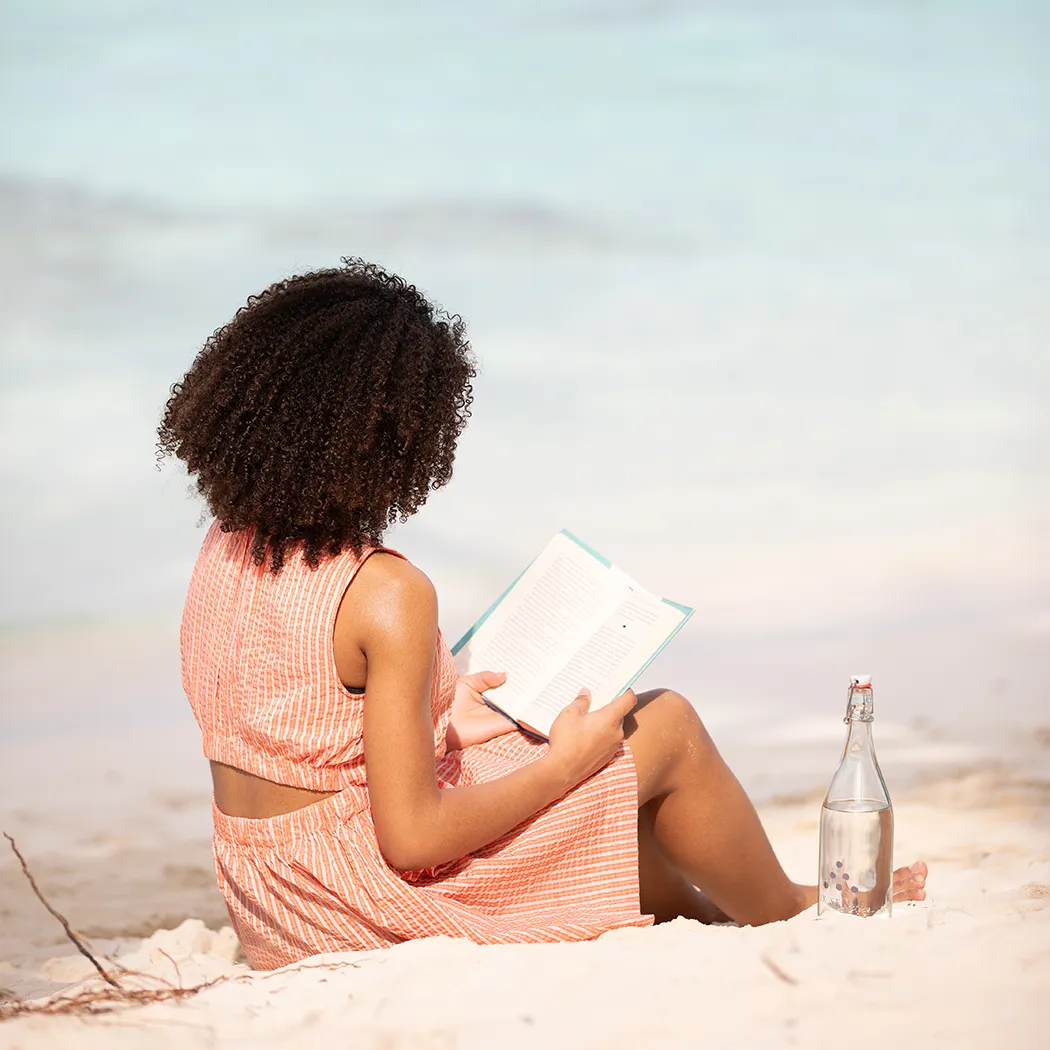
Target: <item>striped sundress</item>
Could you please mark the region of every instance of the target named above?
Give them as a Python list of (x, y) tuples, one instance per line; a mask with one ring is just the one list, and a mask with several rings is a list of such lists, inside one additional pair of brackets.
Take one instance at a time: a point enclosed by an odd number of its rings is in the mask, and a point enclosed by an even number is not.
[[(373, 548), (331, 557), (312, 570), (299, 555), (290, 556), (277, 576), (250, 560), (250, 530), (226, 533), (214, 522), (204, 541), (190, 584), (181, 629), (183, 684), (200, 728), (206, 757), (278, 783), (337, 794), (285, 815), (261, 819), (228, 816), (213, 804), (215, 865), (220, 887), (247, 958), (255, 968), (272, 969), (317, 953), (372, 949), (426, 936), (465, 937), (482, 944), (591, 939), (613, 928), (648, 925), (653, 919), (639, 912), (636, 773), (630, 751), (624, 746), (603, 770), (496, 841), (458, 860), (416, 872), (391, 868), (380, 851), (369, 807), (363, 741), (363, 709), (368, 694), (346, 690), (335, 669), (333, 630), (342, 595)], [(459, 751), (446, 752), (445, 734), (457, 679), (453, 658), (439, 632), (431, 698), (437, 775), (441, 787), (473, 785), (496, 779), (534, 760), (545, 746), (517, 732)]]

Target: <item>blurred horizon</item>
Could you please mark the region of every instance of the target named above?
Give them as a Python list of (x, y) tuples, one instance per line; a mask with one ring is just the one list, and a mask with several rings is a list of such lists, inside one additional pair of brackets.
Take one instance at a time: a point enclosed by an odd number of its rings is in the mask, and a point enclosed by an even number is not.
[(205, 510), (175, 466), (155, 470), (154, 431), (168, 393), (207, 336), (253, 293), (283, 276), (361, 254), (401, 274), (466, 321), (482, 370), (452, 485), (389, 537), (436, 580), (449, 639), (461, 632), (557, 529), (568, 526), (650, 588), (698, 608), (667, 668), (718, 659), (718, 640), (773, 639), (759, 664), (800, 636), (819, 649), (881, 653), (904, 652), (894, 674), (928, 682), (922, 638), (943, 658), (982, 653), (973, 703), (1002, 698), (1002, 680), (1036, 681), (1050, 640), (1050, 70), (1050, 8), (1037, 2), (612, 2), (342, 4), (319, 0), (270, 11), (243, 3), (54, 0), (10, 6), (0, 47), (0, 229), (3, 233), (0, 470), (8, 507), (1, 534), (12, 558), (0, 601), (0, 634), (16, 652), (22, 638), (154, 623), (165, 633), (178, 617)]

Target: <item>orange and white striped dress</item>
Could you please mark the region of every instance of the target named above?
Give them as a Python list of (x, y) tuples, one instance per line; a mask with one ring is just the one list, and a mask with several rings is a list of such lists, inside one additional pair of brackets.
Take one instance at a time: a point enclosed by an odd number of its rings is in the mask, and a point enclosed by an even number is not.
[[(331, 557), (312, 570), (299, 555), (290, 555), (278, 576), (251, 562), (249, 530), (224, 534), (215, 522), (207, 533), (191, 580), (181, 630), (183, 684), (201, 730), (206, 757), (281, 784), (338, 794), (285, 815), (262, 819), (227, 816), (213, 805), (215, 862), (219, 883), (247, 958), (255, 968), (273, 968), (322, 952), (372, 949), (427, 936), (467, 937), (481, 944), (591, 939), (612, 928), (647, 925), (653, 920), (639, 912), (636, 772), (625, 746), (601, 772), (491, 844), (457, 860), (423, 871), (404, 872), (390, 867), (381, 853), (369, 808), (363, 740), (363, 707), (368, 698), (345, 689), (335, 670), (333, 628), (343, 594), (371, 550)], [(535, 759), (541, 745), (516, 732), (460, 751), (446, 752), (445, 734), (458, 676), (449, 650), (439, 633), (431, 698), (438, 780), (442, 787), (473, 785), (496, 779)]]

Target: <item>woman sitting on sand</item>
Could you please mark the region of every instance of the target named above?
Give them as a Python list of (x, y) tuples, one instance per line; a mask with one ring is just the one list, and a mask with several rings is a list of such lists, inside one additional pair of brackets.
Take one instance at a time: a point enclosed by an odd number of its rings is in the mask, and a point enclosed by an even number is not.
[[(594, 713), (582, 696), (560, 713), (546, 745), (529, 739), (480, 699), (504, 680), (497, 670), (460, 679), (439, 629), (436, 592), (424, 573), (380, 542), (386, 527), (415, 513), (452, 475), (455, 444), (469, 414), (473, 361), (461, 321), (440, 316), (413, 286), (356, 259), (336, 268), (289, 278), (254, 296), (207, 343), (167, 404), (159, 446), (184, 460), (215, 516), (192, 575), (181, 632), (184, 685), (201, 730), (214, 781), (214, 846), (218, 880), (245, 952), (253, 967), (273, 968), (316, 953), (373, 948), (441, 934), (488, 943), (591, 939), (610, 929), (685, 917), (757, 924), (788, 918), (816, 902), (816, 887), (794, 884), (780, 867), (753, 808), (689, 702), (671, 690), (631, 691)], [(926, 868), (921, 863), (894, 873), (894, 899), (923, 899)]]

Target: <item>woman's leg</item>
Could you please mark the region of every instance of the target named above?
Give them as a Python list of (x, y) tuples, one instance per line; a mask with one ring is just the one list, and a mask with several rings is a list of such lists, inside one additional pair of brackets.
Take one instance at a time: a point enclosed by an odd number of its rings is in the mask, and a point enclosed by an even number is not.
[(672, 865), (656, 841), (653, 826), (653, 817), (647, 806), (641, 806), (638, 820), (640, 909), (642, 913), (653, 915), (657, 924), (681, 917), (693, 919), (706, 923), (731, 921), (716, 906)]
[[(652, 911), (660, 920), (673, 917), (672, 912), (711, 921), (711, 904), (742, 925), (757, 925), (791, 917), (816, 902), (816, 887), (793, 884), (780, 866), (750, 800), (721, 757), (692, 705), (681, 695), (666, 689), (639, 694), (639, 705), (625, 721), (625, 729), (638, 771), (640, 814), (640, 877), (643, 905), (647, 900), (661, 909)], [(926, 868), (921, 863), (894, 873), (894, 899), (923, 899)], [(694, 896), (687, 891), (690, 884), (704, 891)]]

